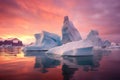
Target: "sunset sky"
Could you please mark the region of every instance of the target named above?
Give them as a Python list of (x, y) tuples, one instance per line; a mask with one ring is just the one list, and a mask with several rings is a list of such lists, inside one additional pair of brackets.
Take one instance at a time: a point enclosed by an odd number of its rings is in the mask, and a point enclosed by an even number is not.
[(61, 29), (63, 24), (63, 20), (64, 16), (68, 15), (70, 19), (78, 30), (83, 38), (86, 38), (86, 36), (91, 29), (98, 30), (100, 34), (101, 37), (105, 40), (107, 39), (111, 41), (120, 42), (120, 0), (0, 0), (0, 37), (6, 39), (6, 38), (15, 37), (20, 39), (25, 43), (29, 43), (34, 41), (34, 36), (32, 36), (36, 33), (39, 33), (44, 30), (47, 31), (55, 33), (61, 36)]

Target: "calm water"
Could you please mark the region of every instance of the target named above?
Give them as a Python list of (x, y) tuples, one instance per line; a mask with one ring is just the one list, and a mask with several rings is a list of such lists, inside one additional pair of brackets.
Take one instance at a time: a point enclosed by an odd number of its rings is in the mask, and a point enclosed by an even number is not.
[(92, 56), (73, 57), (66, 56), (62, 57), (61, 57), (58, 55), (47, 55), (43, 53), (45, 52), (28, 52), (24, 54), (21, 50), (21, 52), (14, 53), (8, 52), (0, 52), (0, 80), (120, 80), (120, 50), (106, 51), (97, 50), (97, 51), (92, 52), (95, 54)]

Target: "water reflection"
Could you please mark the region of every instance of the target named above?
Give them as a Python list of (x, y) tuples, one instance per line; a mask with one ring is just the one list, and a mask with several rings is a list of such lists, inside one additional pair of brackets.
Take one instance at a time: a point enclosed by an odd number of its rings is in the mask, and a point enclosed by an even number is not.
[(98, 71), (98, 69), (100, 65), (99, 63), (102, 58), (102, 57), (106, 55), (106, 56), (111, 52), (109, 51), (102, 51), (96, 50), (98, 51), (94, 51), (94, 55), (88, 56), (80, 56), (76, 57), (68, 56), (63, 56), (63, 57), (55, 55), (55, 54), (46, 55), (44, 51), (41, 52), (37, 51), (39, 52), (35, 51), (25, 52), (25, 56), (35, 56), (35, 63), (34, 68), (38, 68), (36, 69), (40, 68), (38, 69), (43, 73), (44, 73), (48, 72), (47, 68), (53, 68), (60, 65), (61, 63), (62, 65), (62, 67), (63, 75), (68, 74), (66, 75), (70, 74), (70, 75), (74, 73), (74, 71), (78, 70), (78, 68), (82, 68), (82, 70), (87, 72), (90, 71)]
[(14, 47), (9, 46), (7, 47), (0, 47), (0, 55), (11, 56), (16, 56), (16, 55), (21, 53), (21, 48), (23, 47), (17, 46), (12, 46)]
[[(63, 61), (62, 70), (63, 73), (62, 73), (64, 77), (64, 80), (74, 80), (75, 78), (75, 80), (79, 78), (79, 76), (74, 77), (75, 73), (75, 72), (80, 73), (81, 73), (81, 70), (80, 69), (82, 69), (82, 71), (86, 72), (91, 71), (98, 71), (100, 65), (100, 61), (101, 61), (103, 56), (108, 56), (110, 52), (111, 51), (104, 51), (106, 50), (101, 51), (97, 50), (98, 51), (94, 51), (94, 55), (92, 56), (87, 56), (75, 57), (71, 57), (67, 56), (63, 57)], [(79, 75), (78, 73), (77, 75)]]
[[(24, 65), (25, 59), (23, 58), (27, 58), (28, 61), (26, 62), (27, 64), (29, 60), (29, 62), (33, 64), (29, 65), (26, 65), (26, 66), (28, 69), (28, 73), (32, 72), (31, 73), (31, 75), (35, 74), (39, 74), (38, 75), (33, 75), (36, 77), (39, 75), (42, 75), (38, 77), (42, 78), (40, 77), (44, 75), (42, 74), (47, 74), (43, 76), (46, 77), (49, 75), (51, 76), (53, 77), (56, 76), (57, 72), (58, 73), (60, 74), (56, 77), (61, 76), (63, 77), (59, 80), (107, 80), (105, 79), (98, 79), (106, 73), (106, 74), (110, 73), (104, 70), (108, 69), (109, 69), (109, 66), (106, 66), (103, 65), (104, 63), (103, 59), (106, 60), (106, 58), (103, 58), (109, 56), (111, 53), (111, 51), (101, 50), (96, 50), (92, 52), (95, 54), (91, 56), (61, 56), (53, 54), (45, 54), (45, 52), (43, 51), (39, 52), (41, 51), (36, 52), (38, 51), (32, 52), (33, 51), (24, 52), (24, 57), (19, 60), (18, 61), (22, 60), (21, 61), (22, 65), (18, 62), (14, 63), (18, 66), (23, 66), (22, 68), (24, 69), (25, 68)], [(104, 68), (105, 67), (105, 69), (103, 68), (100, 68), (101, 64)], [(51, 74), (54, 72), (55, 73), (54, 75), (50, 75)], [(15, 65), (14, 68), (12, 68), (13, 66), (11, 68), (11, 69), (15, 69)], [(9, 64), (5, 64), (8, 65), (13, 64), (11, 63)], [(11, 72), (10, 72), (10, 74), (15, 74)], [(51, 71), (52, 71), (52, 73), (48, 73)], [(18, 54), (20, 53), (16, 53), (14, 54)], [(110, 64), (114, 64), (112, 63), (110, 62)], [(24, 75), (24, 76), (28, 76), (26, 75), (28, 74)], [(50, 80), (54, 80), (52, 79), (50, 78)], [(32, 59), (29, 58), (32, 57)], [(5, 75), (7, 73), (6, 71)], [(104, 76), (107, 77), (109, 76)], [(2, 65), (1, 63), (0, 65)], [(29, 67), (30, 67), (29, 69), (28, 67)], [(58, 69), (59, 67), (59, 71)], [(24, 71), (22, 72), (24, 73)], [(101, 70), (101, 74), (100, 72)], [(97, 78), (96, 76), (97, 74)], [(57, 78), (56, 80), (58, 80)], [(114, 67), (113, 68), (114, 70)], [(26, 70), (25, 71), (27, 72)], [(102, 71), (103, 70), (105, 71)]]
[(71, 68), (75, 68), (84, 67), (82, 68), (86, 71), (92, 70), (94, 67), (98, 66), (99, 68), (99, 65), (95, 63), (93, 57), (95, 56), (84, 56), (80, 57), (69, 57), (65, 58), (67, 57), (63, 58), (63, 62), (64, 64), (69, 66)]
[(53, 59), (48, 57), (43, 50), (41, 53), (40, 51), (36, 52), (38, 51), (33, 51), (31, 52), (25, 52), (25, 56), (35, 56), (35, 61), (34, 68), (40, 69), (38, 70), (43, 73), (44, 73), (48, 72), (47, 68), (54, 68), (59, 65), (60, 65), (60, 61), (53, 58)]
[[(49, 57), (53, 59), (60, 60), (62, 65), (62, 74), (64, 78), (64, 80), (75, 80), (73, 79), (78, 80), (79, 77), (79, 74), (76, 73), (82, 73), (81, 70), (85, 72), (89, 72), (91, 71), (98, 72), (100, 65), (100, 61), (102, 60), (103, 56), (108, 56), (111, 52), (112, 51), (102, 50), (95, 50), (93, 51), (94, 55), (86, 56), (63, 56), (61, 60), (61, 57), (59, 55), (55, 55), (55, 54), (48, 55)], [(73, 76), (77, 74), (78, 76), (74, 76), (76, 77)]]

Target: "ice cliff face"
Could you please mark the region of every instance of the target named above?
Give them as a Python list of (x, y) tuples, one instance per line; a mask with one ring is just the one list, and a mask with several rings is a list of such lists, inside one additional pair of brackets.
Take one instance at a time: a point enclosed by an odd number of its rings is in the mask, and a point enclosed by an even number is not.
[(53, 33), (48, 33), (50, 32), (43, 31), (41, 35), (40, 34), (40, 39), (38, 39), (39, 41), (38, 42), (36, 41), (38, 43), (35, 45), (39, 44), (37, 45), (42, 47), (40, 48), (50, 48), (61, 45), (61, 41), (59, 36)]
[(62, 43), (64, 44), (69, 42), (81, 40), (81, 37), (79, 32), (74, 26), (72, 22), (70, 21), (69, 20), (68, 16), (65, 16), (64, 19), (62, 30)]

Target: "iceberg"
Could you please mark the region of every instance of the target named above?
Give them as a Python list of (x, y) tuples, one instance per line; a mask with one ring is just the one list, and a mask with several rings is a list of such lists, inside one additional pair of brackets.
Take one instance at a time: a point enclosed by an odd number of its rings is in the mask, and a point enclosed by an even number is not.
[(49, 49), (46, 53), (48, 54), (52, 54), (65, 55), (77, 56), (80, 55), (78, 56), (83, 55), (92, 55), (92, 52), (91, 54), (93, 46), (87, 41), (83, 40), (79, 40), (81, 41), (75, 41), (64, 44), (60, 46)]
[(53, 33), (45, 32), (47, 31), (42, 31), (41, 35), (40, 33), (34, 35), (36, 40), (36, 41), (33, 45), (27, 46), (23, 49), (25, 50), (47, 50), (56, 46), (62, 45), (61, 44), (61, 40), (59, 36)]
[(69, 20), (68, 16), (65, 16), (64, 19), (62, 30), (62, 42), (63, 44), (74, 41), (78, 41), (82, 39), (79, 32), (74, 26), (72, 22), (70, 21)]

